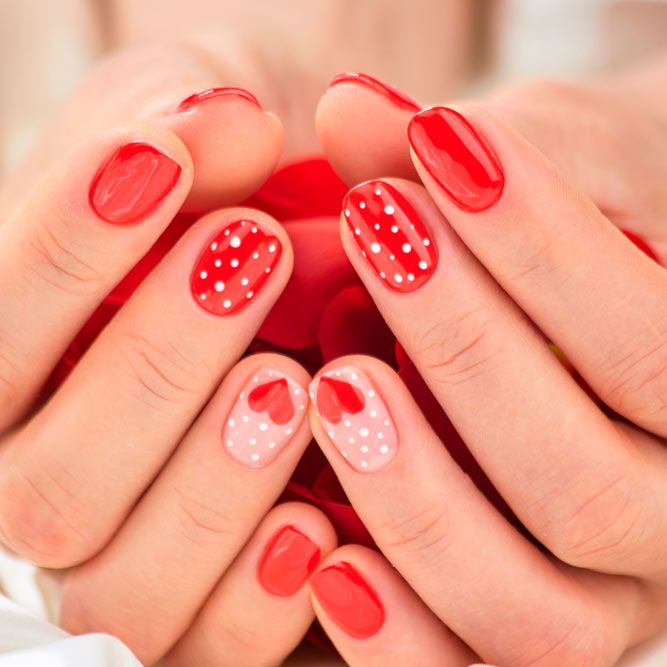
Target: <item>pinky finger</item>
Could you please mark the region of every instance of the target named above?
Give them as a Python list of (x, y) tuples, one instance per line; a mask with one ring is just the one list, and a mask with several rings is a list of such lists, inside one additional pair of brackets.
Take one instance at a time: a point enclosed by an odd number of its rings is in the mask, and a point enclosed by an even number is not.
[(241, 553), (225, 574), (188, 630), (161, 663), (162, 667), (252, 667), (281, 664), (299, 643), (315, 619), (306, 581), (321, 559), (336, 547), (335, 530), (320, 511), (308, 505), (299, 503), (284, 503), (269, 512)]
[(466, 667), (478, 657), (437, 618), (432, 613), (394, 569), (379, 553), (358, 545), (348, 545), (338, 549), (326, 559), (310, 579), (314, 607), (318, 619), (349, 667), (402, 667), (407, 664), (416, 667), (436, 665), (443, 667)]

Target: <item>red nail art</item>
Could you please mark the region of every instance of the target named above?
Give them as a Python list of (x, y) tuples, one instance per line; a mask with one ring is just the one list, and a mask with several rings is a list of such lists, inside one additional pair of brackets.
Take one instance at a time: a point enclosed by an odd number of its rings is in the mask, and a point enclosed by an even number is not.
[(367, 74), (361, 73), (342, 73), (335, 76), (329, 83), (329, 88), (341, 83), (352, 83), (362, 85), (385, 97), (398, 107), (413, 112), (421, 110), (421, 105), (415, 100), (396, 88), (377, 79)]
[(358, 389), (348, 382), (325, 376), (320, 377), (316, 399), (316, 405), (319, 413), (332, 424), (336, 424), (341, 421), (343, 412), (350, 414), (356, 414), (363, 410), (365, 403), (364, 396)]
[(90, 205), (100, 218), (112, 224), (125, 225), (136, 223), (152, 212), (177, 183), (182, 169), (176, 162), (148, 144), (137, 142), (122, 146), (97, 173), (92, 182), (89, 193)]
[(258, 567), (258, 577), (261, 584), (268, 592), (278, 596), (288, 596), (294, 593), (303, 585), (320, 561), (321, 551), (317, 545), (302, 533), (292, 526), (286, 526), (275, 535), (266, 547)]
[(262, 412), (266, 411), (273, 422), (277, 424), (284, 424), (290, 421), (294, 414), (294, 407), (290, 395), (286, 378), (279, 379), (270, 381), (260, 385), (251, 391), (248, 397), (248, 403), (250, 408), (255, 412)]
[(241, 220), (231, 224), (217, 234), (211, 241), (200, 257), (194, 269), (191, 279), (192, 293), (197, 303), (205, 310), (216, 315), (227, 315), (239, 311), (252, 301), (264, 284), (280, 259), (282, 247), (277, 237), (267, 234), (254, 222), (247, 220)]
[(235, 97), (242, 98), (251, 102), (261, 109), (261, 105), (255, 96), (245, 89), (233, 87), (217, 87), (195, 93), (184, 99), (177, 107), (177, 112), (181, 112), (186, 111), (202, 103), (211, 99), (230, 96)]
[(409, 126), (408, 133), (411, 146), (430, 175), (459, 207), (470, 212), (478, 212), (488, 208), (498, 201), (502, 193), (504, 182), (503, 170), (492, 150), (482, 140), (470, 123), (458, 112), (445, 107), (434, 107), (421, 112), (413, 118)]
[(360, 185), (349, 191), (344, 200), (343, 211), (351, 234), (365, 257), (378, 275), (389, 287), (398, 292), (410, 292), (420, 287), (431, 277), (437, 265), (437, 251), (428, 231), (413, 207), (395, 187), (381, 181), (371, 181)]
[(340, 562), (317, 572), (310, 579), (311, 586), (319, 603), (334, 622), (350, 635), (357, 638), (365, 638), (375, 635), (381, 628), (385, 619), (385, 613), (381, 602), (377, 594), (348, 562)]

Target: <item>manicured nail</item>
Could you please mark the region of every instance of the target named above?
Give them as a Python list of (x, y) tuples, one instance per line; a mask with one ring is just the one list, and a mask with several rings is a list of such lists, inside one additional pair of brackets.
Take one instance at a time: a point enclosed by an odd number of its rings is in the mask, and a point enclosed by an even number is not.
[(415, 100), (396, 88), (377, 79), (367, 74), (361, 73), (339, 73), (329, 82), (329, 87), (344, 83), (350, 83), (363, 86), (383, 96), (398, 107), (415, 113), (421, 109), (421, 105)]
[(428, 231), (413, 207), (395, 187), (381, 181), (369, 181), (358, 186), (348, 192), (343, 203), (344, 216), (351, 234), (364, 256), (382, 281), (396, 292), (410, 292), (420, 287), (431, 277), (437, 265), (437, 251)]
[(500, 164), (490, 147), (484, 142), (466, 119), (458, 112), (446, 107), (434, 107), (425, 110), (415, 116), (410, 123), (408, 133), (411, 146), (430, 175), (459, 207), (470, 212), (479, 212), (492, 206), (501, 196), (504, 184), (504, 174)]
[(289, 596), (296, 592), (306, 581), (320, 561), (321, 551), (317, 545), (302, 533), (292, 526), (286, 526), (276, 533), (266, 547), (258, 567), (258, 577), (261, 584), (268, 592), (278, 596)]
[(191, 287), (194, 300), (205, 310), (216, 315), (228, 315), (239, 311), (251, 302), (265, 283), (278, 262), (282, 252), (282, 246), (277, 237), (267, 234), (255, 223), (249, 220), (241, 220), (232, 223), (218, 233), (207, 245), (195, 266), (191, 279)]
[(230, 97), (242, 98), (251, 102), (261, 109), (261, 105), (255, 96), (245, 89), (233, 87), (217, 87), (195, 93), (184, 99), (177, 107), (177, 113), (189, 110), (202, 103), (215, 98)]
[(133, 142), (119, 148), (97, 173), (92, 182), (89, 193), (90, 204), (98, 216), (107, 222), (118, 225), (128, 225), (138, 222), (152, 212), (177, 183), (181, 172), (181, 166), (152, 146), (139, 142)]
[(365, 638), (375, 635), (382, 627), (385, 617), (384, 608), (376, 592), (372, 589), (355, 568), (347, 562), (341, 562), (316, 572), (310, 579), (310, 584), (319, 603), (334, 622), (350, 635), (357, 638)]
[(274, 460), (291, 438), (304, 417), (308, 399), (306, 392), (301, 386), (278, 370), (263, 368), (251, 376), (231, 410), (223, 430), (222, 436), (224, 448), (235, 461), (247, 467), (256, 468), (264, 467)]
[(370, 472), (378, 470), (387, 465), (396, 453), (398, 445), (397, 431), (386, 406), (363, 371), (351, 366), (347, 366), (326, 372), (314, 380), (309, 387), (310, 395), (319, 417), (326, 428), (328, 436), (351, 466), (361, 472)]

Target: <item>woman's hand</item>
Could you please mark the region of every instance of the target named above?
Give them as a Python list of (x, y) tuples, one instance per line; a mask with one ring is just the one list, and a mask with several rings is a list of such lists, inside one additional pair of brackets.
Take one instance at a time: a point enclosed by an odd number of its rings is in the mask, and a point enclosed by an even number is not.
[[(467, 665), (476, 655), (500, 665), (609, 667), (628, 646), (654, 634), (667, 621), (667, 448), (667, 344), (667, 272), (628, 241), (584, 194), (521, 135), (480, 107), (429, 109), (410, 121), (409, 136), (414, 168), (426, 187), (398, 178), (377, 179), (352, 189), (345, 201), (341, 227), (345, 250), (385, 318), (481, 466), (524, 525), (546, 550), (510, 525), (455, 464), (396, 375), (377, 361), (359, 356), (328, 365), (310, 386), (315, 407), (313, 430), (349, 496), (383, 552), (412, 590), (388, 567), (354, 546), (332, 555), (312, 579), (318, 616), (350, 665), (393, 664), (386, 656), (411, 654), (411, 664)], [(525, 120), (526, 126), (548, 127), (551, 119), (565, 118), (554, 134), (582, 136), (569, 159), (580, 168), (575, 179), (598, 199), (594, 174), (625, 184), (606, 193), (618, 220), (631, 220), (660, 251), (667, 205), (661, 159), (666, 141), (657, 109), (624, 117), (629, 102), (618, 111), (619, 127), (599, 147), (601, 153), (587, 153), (586, 133), (596, 134), (595, 106), (585, 115), (567, 114), (547, 104), (550, 116)], [(342, 174), (357, 177), (390, 173), (411, 176), (404, 135), (410, 113), (365, 84), (334, 85), (320, 106), (320, 132)], [(555, 342), (606, 406), (580, 385), (552, 351), (542, 332)], [(361, 143), (363, 175), (348, 147), (370, 117), (369, 145)], [(424, 623), (406, 633), (405, 609)], [(567, 146), (554, 142), (561, 164), (566, 164)], [(331, 124), (334, 116), (337, 128), (348, 127), (337, 144)], [(626, 129), (629, 123), (643, 134), (640, 142)], [(636, 206), (631, 196), (639, 182)]]
[(321, 555), (334, 548), (334, 531), (319, 511), (293, 503), (270, 512), (310, 439), (306, 413), (308, 376), (299, 365), (276, 355), (260, 355), (236, 364), (290, 277), (293, 251), (279, 223), (259, 211), (230, 207), (196, 221), (106, 327), (55, 395), (35, 413), (32, 409), (40, 389), (71, 340), (109, 292), (146, 253), (180, 210), (232, 204), (259, 185), (274, 166), (281, 147), (281, 125), (245, 91), (227, 88), (188, 98), (193, 91), (217, 86), (216, 72), (178, 50), (121, 55), (103, 65), (77, 97), (75, 113), (65, 115), (3, 192), (0, 256), (0, 538), (5, 546), (45, 567), (67, 569), (61, 617), (62, 627), (73, 632), (108, 631), (125, 641), (144, 663), (151, 664), (167, 653), (169, 665), (217, 664), (223, 654), (230, 665), (278, 663), (295, 647), (314, 618), (303, 582)]

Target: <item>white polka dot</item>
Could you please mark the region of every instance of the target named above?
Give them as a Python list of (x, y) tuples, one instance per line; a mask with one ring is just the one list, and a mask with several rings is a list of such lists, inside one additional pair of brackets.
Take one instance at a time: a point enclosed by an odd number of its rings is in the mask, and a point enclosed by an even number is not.
[(206, 294), (202, 293), (201, 295), (200, 293), (200, 299), (202, 300), (206, 300), (207, 297)]
[(429, 246), (430, 244), (430, 240), (428, 238), (424, 238), (423, 241), (423, 245), (425, 246)]
[(218, 259), (216, 259), (214, 263), (217, 268), (220, 268), (222, 265), (222, 260)]
[(369, 434), (369, 432), (368, 428), (364, 427), (362, 427), (361, 429), (360, 427), (359, 434), (363, 437), (367, 437)]
[(377, 435), (377, 439), (383, 439), (384, 436), (382, 432), (378, 432)]
[(241, 226), (246, 226), (247, 222), (248, 221), (243, 220), (242, 222), (241, 220)]
[(414, 274), (410, 273), (408, 274), (407, 275), (408, 281), (413, 282), (415, 278)]
[(268, 446), (269, 449), (272, 449), (276, 447), (276, 442), (270, 441), (272, 442), (269, 442), (267, 446)]
[(377, 222), (374, 226), (375, 230), (380, 230), (380, 224), (378, 223)]
[(354, 437), (350, 437), (348, 440), (348, 441), (350, 444), (354, 444), (355, 443), (355, 439)]
[(376, 254), (380, 253), (381, 249), (381, 247), (379, 243), (375, 242), (373, 242), (370, 247), (372, 253)]
[(225, 236), (229, 236), (231, 232), (230, 231), (229, 229), (226, 229), (224, 233)]
[(365, 209), (366, 207), (366, 203), (363, 201), (362, 200), (359, 204), (359, 208), (361, 209)]
[(397, 233), (399, 228), (398, 227), (397, 225), (393, 225), (391, 226), (391, 230), (393, 233)]
[(285, 434), (289, 436), (290, 435), (293, 433), (293, 429), (292, 428), (288, 428), (287, 430), (286, 428)]
[(384, 420), (384, 425), (387, 426), (391, 425), (390, 424), (389, 420), (387, 419)]
[(407, 254), (408, 253), (410, 253), (412, 249), (410, 244), (408, 243), (404, 243), (402, 246), (402, 251)]
[(261, 456), (257, 453), (253, 453), (250, 458), (251, 458), (252, 461), (259, 461), (260, 457)]
[(230, 243), (231, 247), (236, 248), (240, 247), (241, 243), (240, 237), (234, 236), (230, 239)]
[(223, 291), (225, 287), (224, 282), (220, 281), (217, 281), (214, 286), (215, 291), (217, 292), (221, 292)]
[(210, 247), (211, 251), (215, 251), (217, 249), (218, 245), (216, 242), (213, 242)]
[(209, 274), (205, 271), (201, 271), (200, 274), (200, 278), (202, 279), (206, 279), (208, 275)]
[(361, 460), (360, 462), (360, 466), (364, 468), (367, 468), (368, 466), (368, 462), (365, 460)]
[(231, 300), (225, 300), (223, 303), (223, 307), (226, 309), (230, 308), (232, 304)]
[(351, 214), (350, 210), (347, 207), (344, 211), (344, 215), (349, 218)]
[(241, 281), (241, 285), (246, 286), (249, 284), (249, 280), (247, 277), (243, 277)]
[(254, 252), (252, 255), (252, 258), (256, 260), (259, 259), (259, 254), (258, 252)]
[(379, 448), (380, 453), (384, 455), (388, 454), (389, 453), (389, 449), (388, 445), (384, 444), (382, 444)]
[(245, 416), (242, 416), (242, 420), (244, 423), (248, 423), (249, 421), (249, 417), (247, 415), (243, 415)]
[(374, 398), (376, 394), (375, 393), (373, 389), (369, 389), (367, 393), (368, 397), (370, 398)]
[(395, 260), (395, 256), (394, 254), (390, 254), (389, 257), (391, 261), (394, 261)]
[(248, 293), (247, 291), (246, 297), (247, 299), (251, 299), (254, 295), (254, 293), (253, 291), (249, 291)]
[(329, 438), (333, 439), (335, 435), (334, 432), (330, 431), (327, 431), (327, 436), (328, 434)]
[(380, 196), (381, 194), (381, 190), (380, 188), (376, 188), (374, 192), (375, 192), (375, 195)]
[(358, 375), (356, 373), (352, 372), (350, 375), (351, 380), (355, 381), (358, 380)]
[(235, 258), (230, 261), (230, 266), (233, 268), (237, 268), (239, 265), (239, 260)]
[(359, 228), (355, 228), (354, 233), (355, 235), (360, 236), (361, 234), (361, 230)]
[(229, 447), (233, 447), (233, 441), (230, 439), (226, 441), (227, 446)]
[(265, 432), (268, 430), (268, 426), (265, 422), (261, 422), (259, 425), (259, 430)]
[(379, 274), (382, 279), (385, 279), (386, 278), (386, 274), (385, 273), (381, 271)]
[(271, 244), (268, 249), (270, 253), (274, 253), (276, 250), (276, 246), (275, 244)]
[(228, 421), (228, 426), (232, 428), (235, 426), (235, 422), (236, 423), (234, 418), (230, 417)]
[(252, 234), (253, 233), (257, 233), (257, 227), (253, 226), (251, 229)]
[(384, 208), (384, 210), (385, 214), (389, 215), (393, 215), (395, 212), (395, 208), (391, 205), (386, 205)]
[(372, 410), (369, 412), (369, 416), (372, 418), (376, 418), (377, 416), (377, 412), (376, 410)]
[(249, 444), (254, 446), (255, 444), (256, 446), (257, 442), (256, 438), (252, 437), (250, 438), (249, 439)]
[(271, 268), (269, 267), (268, 266), (265, 270), (266, 275), (267, 274), (271, 272)]
[(351, 421), (349, 420), (345, 420), (344, 423), (345, 426), (349, 428), (350, 426), (351, 428)]
[(368, 453), (369, 449), (370, 448), (366, 445), (362, 445), (360, 448), (360, 451), (363, 453)]
[(422, 259), (419, 263), (419, 268), (423, 270), (425, 270), (428, 266), (427, 262), (423, 260)]
[(301, 390), (297, 388), (296, 390), (295, 388), (293, 392), (295, 396), (296, 394), (297, 396), (301, 394)]
[(398, 273), (394, 275), (394, 278), (395, 282), (400, 284), (403, 280), (403, 277), (399, 274)]

